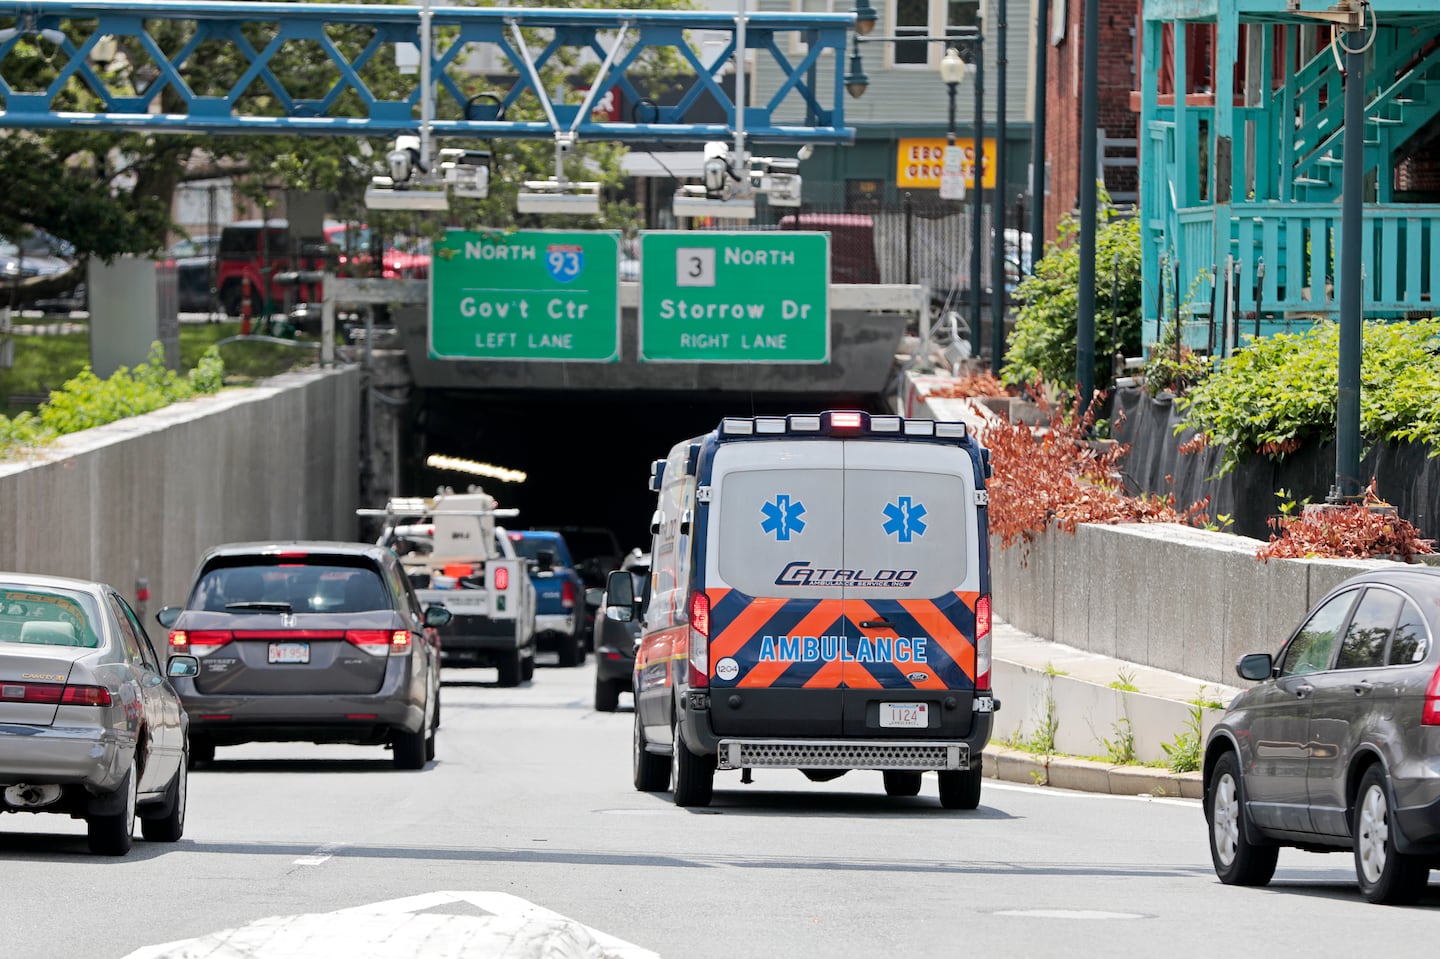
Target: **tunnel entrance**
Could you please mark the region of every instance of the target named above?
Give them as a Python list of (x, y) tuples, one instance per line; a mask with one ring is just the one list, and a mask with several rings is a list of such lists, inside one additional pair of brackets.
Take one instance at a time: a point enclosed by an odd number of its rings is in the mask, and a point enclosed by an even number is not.
[[(645, 392), (506, 392), (417, 390), (412, 402), (413, 418), (401, 460), (402, 488), (410, 495), (429, 495), (441, 484), (460, 489), (472, 481), (481, 484), (504, 507), (518, 507), (520, 515), (503, 523), (515, 528), (575, 525), (612, 528), (624, 549), (649, 545), (648, 525), (656, 500), (645, 484), (653, 460), (664, 457), (675, 442), (713, 429), (724, 416), (818, 412), (830, 409), (859, 409), (874, 413), (891, 412), (881, 396), (832, 395), (827, 397), (771, 395), (708, 397), (685, 393)], [(426, 456), (438, 453), (525, 471), (529, 478), (521, 484), (467, 478), (464, 474), (424, 467)]]

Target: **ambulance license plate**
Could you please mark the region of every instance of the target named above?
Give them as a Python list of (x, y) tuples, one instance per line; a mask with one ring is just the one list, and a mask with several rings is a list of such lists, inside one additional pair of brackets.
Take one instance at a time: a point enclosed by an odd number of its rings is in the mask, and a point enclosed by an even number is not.
[(308, 643), (298, 642), (278, 642), (269, 644), (268, 661), (272, 664), (308, 664), (310, 660), (310, 648)]
[(928, 726), (928, 703), (880, 703), (879, 725), (883, 728), (924, 728)]

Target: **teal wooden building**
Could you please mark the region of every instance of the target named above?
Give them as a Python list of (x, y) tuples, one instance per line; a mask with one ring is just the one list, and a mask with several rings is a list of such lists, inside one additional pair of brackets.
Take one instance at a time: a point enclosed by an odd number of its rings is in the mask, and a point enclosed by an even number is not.
[[(1140, 204), (1145, 295), (1143, 336), (1147, 351), (1179, 327), (1186, 346), (1225, 355), (1248, 335), (1307, 328), (1318, 319), (1338, 319), (1345, 44), (1353, 35), (1332, 29), (1325, 13), (1345, 10), (1308, 0), (1143, 0)], [(1440, 313), (1440, 3), (1435, 0), (1373, 0), (1362, 8), (1365, 54), (1363, 278), (1364, 317), (1405, 318)]]

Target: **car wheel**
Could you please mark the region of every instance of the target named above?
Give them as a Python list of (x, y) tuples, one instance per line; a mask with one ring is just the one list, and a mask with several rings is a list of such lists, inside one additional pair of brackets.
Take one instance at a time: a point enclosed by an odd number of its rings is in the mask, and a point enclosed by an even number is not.
[(1371, 903), (1406, 904), (1416, 902), (1424, 892), (1428, 882), (1429, 864), (1418, 857), (1398, 852), (1395, 842), (1395, 828), (1390, 809), (1389, 791), (1383, 769), (1378, 765), (1372, 765), (1361, 780), (1355, 807), (1354, 840), (1354, 854), (1357, 878), (1362, 895)]
[(521, 665), (521, 680), (527, 682), (533, 679), (535, 671), (535, 660), (533, 655), (523, 658)]
[(436, 735), (433, 725), (425, 739), (424, 752), (426, 762), (433, 761), (436, 755)]
[(583, 641), (575, 634), (563, 635), (557, 649), (557, 665), (561, 667), (575, 667), (581, 664), (584, 658)]
[(972, 810), (978, 807), (981, 793), (983, 756), (972, 756), (972, 768), (968, 770), (942, 770), (938, 772), (940, 801), (943, 808), (952, 809)]
[(243, 296), (243, 282), (230, 282), (219, 292), (219, 304), (228, 317), (238, 318), (241, 316)]
[(165, 814), (152, 818), (142, 818), (141, 827), (143, 839), (153, 842), (177, 842), (183, 835), (188, 793), (188, 754), (182, 759), (167, 789), (165, 802), (162, 806)]
[(499, 686), (504, 687), (514, 687), (519, 685), (523, 668), (523, 663), (521, 655), (518, 651), (506, 657), (498, 666), (499, 678)]
[(665, 790), (669, 784), (670, 776), (670, 765), (666, 757), (649, 753), (646, 749), (646, 742), (639, 712), (637, 707), (634, 722), (634, 728), (632, 740), (632, 765), (633, 783), (636, 790), (644, 792), (657, 792)]
[(441, 708), (440, 687), (438, 681), (434, 693), (434, 711), (432, 719), (432, 729), (439, 729), (441, 722)]
[(214, 761), (216, 749), (214, 742), (201, 736), (191, 735), (188, 742), (188, 762), (192, 769), (202, 764)]
[(395, 768), (403, 770), (418, 770), (423, 769), (427, 760), (427, 739), (433, 735), (422, 723), (421, 728), (412, 733), (397, 729), (393, 734), (393, 763)]
[(117, 791), (123, 791), (125, 798), (124, 808), (120, 813), (104, 815), (87, 816), (87, 834), (89, 849), (94, 855), (125, 856), (132, 847), (136, 811), (138, 774), (133, 759), (128, 771)]
[(922, 775), (919, 771), (896, 770), (884, 770), (883, 775), (885, 792), (888, 796), (897, 797), (912, 797), (919, 794), (922, 783)]
[(1258, 845), (1248, 839), (1243, 785), (1239, 771), (1238, 759), (1233, 752), (1227, 752), (1217, 760), (1205, 798), (1205, 813), (1210, 826), (1210, 845), (1213, 864), (1218, 878), (1225, 884), (1247, 886), (1262, 886), (1269, 882), (1275, 872), (1279, 849), (1278, 845)]
[(597, 678), (595, 685), (595, 710), (603, 712), (613, 712), (617, 710), (618, 706), (620, 690), (618, 682)]
[(693, 754), (684, 741), (682, 729), (677, 721), (674, 727), (672, 754), (671, 782), (672, 796), (675, 805), (683, 807), (704, 807), (710, 804), (713, 794), (713, 783), (715, 768), (714, 757)]

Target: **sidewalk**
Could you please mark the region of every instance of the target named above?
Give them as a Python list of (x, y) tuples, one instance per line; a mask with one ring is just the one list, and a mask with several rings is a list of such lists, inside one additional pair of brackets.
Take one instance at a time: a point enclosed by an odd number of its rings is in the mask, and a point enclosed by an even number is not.
[[(1221, 710), (1201, 707), (1197, 718), (1195, 699), (1228, 703), (1239, 690), (1061, 645), (1023, 632), (997, 619), (993, 626), (992, 684), (1003, 708), (996, 714), (991, 746), (986, 749), (985, 776), (1003, 780), (1114, 794), (1201, 798), (1201, 773), (1174, 773), (1165, 765), (1167, 745), (1177, 749), (1177, 738), (1199, 735), (1200, 744)], [(1105, 755), (1124, 748), (1126, 738), (1135, 763), (1118, 764), (1075, 757)], [(1050, 754), (1006, 747), (1000, 741), (1033, 741), (1050, 741)]]

